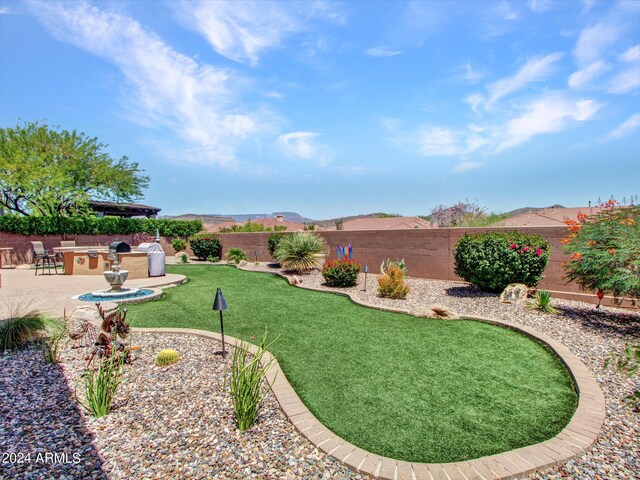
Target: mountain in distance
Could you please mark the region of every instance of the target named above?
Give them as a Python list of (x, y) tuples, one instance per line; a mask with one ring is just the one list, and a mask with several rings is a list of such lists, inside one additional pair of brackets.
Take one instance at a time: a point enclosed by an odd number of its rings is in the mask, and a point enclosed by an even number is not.
[(516, 209), (502, 213), (508, 218), (525, 213), (534, 212), (554, 208), (566, 208), (559, 204), (555, 204), (548, 207), (525, 207)]
[(261, 213), (259, 214), (237, 214), (233, 215), (213, 214), (196, 214), (190, 213), (171, 216), (162, 216), (161, 218), (176, 220), (200, 220), (206, 224), (217, 224), (227, 222), (233, 222), (244, 223), (251, 219), (252, 220), (264, 218), (274, 218), (281, 214), (285, 221), (297, 223), (315, 223), (315, 221), (294, 212), (275, 212), (270, 214)]

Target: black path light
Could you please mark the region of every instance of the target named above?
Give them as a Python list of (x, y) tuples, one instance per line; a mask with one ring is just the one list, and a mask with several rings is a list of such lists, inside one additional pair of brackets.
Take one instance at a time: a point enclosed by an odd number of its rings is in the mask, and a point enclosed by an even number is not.
[(258, 252), (259, 254), (258, 250), (254, 250), (255, 261), (257, 264), (258, 260)]
[(220, 288), (218, 286), (216, 293), (213, 305), (213, 311), (220, 311), (220, 320), (222, 340), (222, 352), (216, 352), (216, 354), (226, 355), (224, 335), (223, 315), (222, 311), (228, 309), (227, 303)]
[(364, 291), (368, 290), (367, 289), (367, 279), (368, 269), (368, 265), (366, 262), (364, 268), (365, 278)]

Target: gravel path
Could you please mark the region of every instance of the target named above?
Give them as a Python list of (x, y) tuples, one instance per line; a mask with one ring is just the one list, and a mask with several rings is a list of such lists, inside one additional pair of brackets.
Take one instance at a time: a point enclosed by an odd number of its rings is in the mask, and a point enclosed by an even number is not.
[[(223, 389), (225, 367), (230, 366), (230, 354), (225, 361), (211, 353), (221, 348), (219, 342), (191, 335), (135, 334), (133, 343), (142, 346), (117, 395), (113, 412), (101, 419), (92, 418), (79, 409), (72, 397), (74, 385), (81, 391), (79, 377), (84, 365), (84, 349), (68, 349), (63, 354), (61, 368), (44, 364), (40, 350), (33, 348), (0, 357), (0, 413), (4, 422), (0, 435), (0, 452), (31, 454), (30, 461), (19, 464), (8, 461), (0, 466), (0, 478), (139, 479), (201, 478), (320, 479), (363, 478), (317, 450), (287, 421), (272, 393), (267, 395), (257, 423), (244, 435), (236, 429), (232, 404), (227, 387)], [(154, 365), (155, 353), (164, 348), (174, 348), (181, 354), (181, 360), (173, 366), (159, 368)], [(68, 458), (44, 460), (47, 453), (67, 453)], [(80, 463), (74, 465), (74, 453)]]
[[(534, 474), (530, 478), (541, 479), (570, 478), (575, 479), (640, 479), (640, 415), (625, 404), (624, 398), (634, 390), (640, 388), (640, 379), (627, 377), (610, 368), (604, 368), (611, 351), (623, 349), (625, 344), (640, 341), (640, 311), (603, 307), (599, 313), (593, 305), (568, 300), (553, 300), (554, 306), (560, 310), (560, 315), (549, 315), (519, 305), (501, 304), (496, 294), (483, 293), (470, 284), (409, 278), (410, 292), (406, 300), (381, 299), (377, 295), (377, 275), (368, 274), (367, 291), (363, 291), (364, 274), (360, 274), (358, 286), (349, 288), (331, 288), (326, 286), (319, 270), (301, 277), (301, 286), (349, 293), (360, 303), (374, 306), (400, 309), (408, 312), (417, 308), (428, 307), (436, 303), (450, 308), (459, 314), (491, 317), (527, 325), (560, 341), (584, 362), (596, 378), (605, 395), (607, 408), (607, 415), (602, 433), (597, 443), (591, 451), (580, 458), (545, 472)], [(242, 269), (285, 273), (263, 262), (257, 265), (248, 261)]]

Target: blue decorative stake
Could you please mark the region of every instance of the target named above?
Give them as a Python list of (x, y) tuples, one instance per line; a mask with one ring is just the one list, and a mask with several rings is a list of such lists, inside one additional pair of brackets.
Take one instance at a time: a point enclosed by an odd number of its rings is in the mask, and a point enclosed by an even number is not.
[(368, 269), (368, 265), (366, 262), (364, 267), (365, 279), (364, 289), (365, 293), (367, 289), (367, 279)]

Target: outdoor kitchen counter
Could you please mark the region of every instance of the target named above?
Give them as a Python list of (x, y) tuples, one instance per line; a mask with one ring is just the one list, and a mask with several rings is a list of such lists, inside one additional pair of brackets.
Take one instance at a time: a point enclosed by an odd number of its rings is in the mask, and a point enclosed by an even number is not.
[[(64, 271), (65, 275), (102, 275), (105, 270), (111, 270), (111, 261), (108, 257), (108, 251), (105, 247), (91, 248), (75, 248), (71, 251), (68, 250), (69, 247), (60, 247), (64, 257)], [(121, 270), (129, 270), (128, 279), (148, 278), (148, 260), (147, 253), (131, 252), (129, 253), (117, 253), (117, 255)]]

